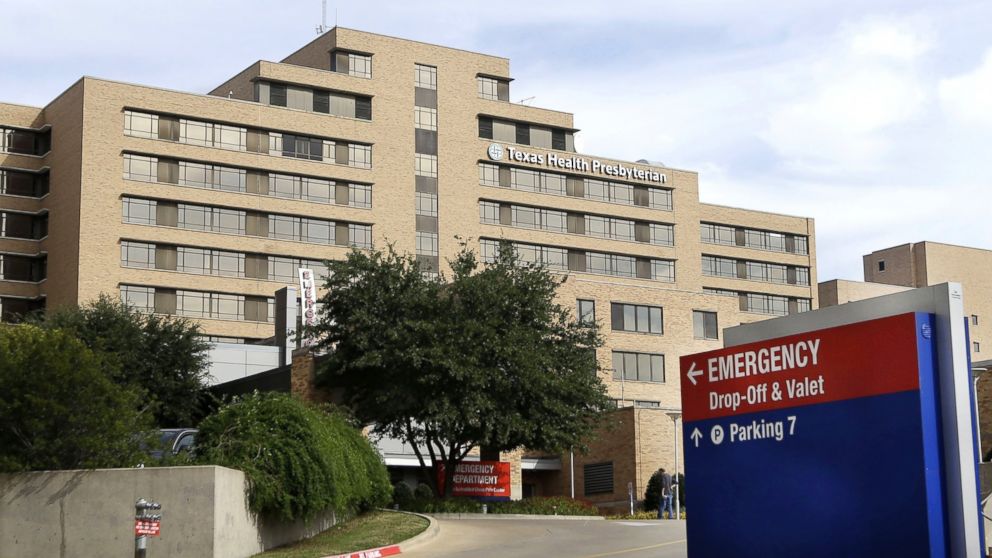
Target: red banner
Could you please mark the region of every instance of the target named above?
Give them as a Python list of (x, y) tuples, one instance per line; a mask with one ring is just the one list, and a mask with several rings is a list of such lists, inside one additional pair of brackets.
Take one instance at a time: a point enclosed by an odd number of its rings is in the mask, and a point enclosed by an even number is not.
[[(686, 356), (680, 359), (683, 410), (685, 422), (919, 389), (916, 337), (912, 332), (915, 327), (915, 315), (910, 313)], [(928, 330), (919, 335), (931, 335)]]
[[(452, 496), (462, 497), (510, 498), (510, 463), (495, 461), (464, 461), (456, 465), (452, 480)], [(442, 493), (444, 492), (445, 474), (445, 465), (440, 462), (434, 462), (438, 477), (438, 483)]]
[(142, 520), (135, 519), (135, 536), (160, 536), (160, 521)]
[(382, 547), (356, 552), (322, 557), (325, 558), (379, 558), (401, 554), (401, 548), (397, 545), (391, 545), (393, 546)]

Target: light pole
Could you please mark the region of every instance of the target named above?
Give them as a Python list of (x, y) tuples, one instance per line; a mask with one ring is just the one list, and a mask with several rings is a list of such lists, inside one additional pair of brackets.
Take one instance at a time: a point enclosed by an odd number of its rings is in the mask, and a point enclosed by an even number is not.
[(681, 416), (681, 411), (669, 411), (665, 413), (673, 420), (673, 442), (675, 458), (675, 469), (673, 477), (675, 481), (674, 485), (675, 513), (676, 518), (680, 518), (679, 488), (678, 479), (679, 464), (678, 455), (678, 421)]

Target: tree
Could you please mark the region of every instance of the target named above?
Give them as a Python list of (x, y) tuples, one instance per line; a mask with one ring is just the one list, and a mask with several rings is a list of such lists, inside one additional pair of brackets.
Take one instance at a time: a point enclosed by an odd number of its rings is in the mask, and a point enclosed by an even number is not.
[(133, 390), (115, 383), (105, 373), (101, 356), (88, 349), (69, 333), (56, 330), (45, 330), (28, 325), (13, 326), (0, 324), (0, 448), (0, 472), (132, 466), (140, 460), (139, 433), (149, 429), (148, 417), (137, 413), (137, 395)]
[(206, 397), (206, 385), (209, 345), (201, 336), (199, 326), (183, 318), (144, 314), (107, 295), (101, 295), (97, 300), (81, 307), (66, 306), (35, 320), (36, 324), (48, 329), (60, 329), (70, 332), (77, 337), (90, 349), (104, 355), (113, 379), (119, 383), (136, 389), (140, 394), (139, 407), (150, 411), (158, 426), (189, 426), (199, 416)]
[[(502, 452), (520, 447), (558, 452), (578, 443), (592, 431), (600, 410), (607, 406), (604, 386), (598, 377), (594, 349), (602, 344), (596, 325), (579, 323), (554, 298), (562, 281), (542, 267), (522, 263), (507, 243), (493, 263), (481, 267), (472, 251), (463, 248), (451, 263), (452, 279), (424, 274), (413, 257), (396, 255), (391, 246), (387, 252), (352, 252), (345, 261), (331, 262), (321, 318), (313, 332), (329, 355), (318, 381), (341, 390), (359, 419), (374, 426), (375, 433), (402, 439), (412, 446), (436, 495), (449, 496), (455, 467), (474, 446)], [(445, 494), (439, 493), (437, 479), (426, 470), (436, 462), (445, 464)]]

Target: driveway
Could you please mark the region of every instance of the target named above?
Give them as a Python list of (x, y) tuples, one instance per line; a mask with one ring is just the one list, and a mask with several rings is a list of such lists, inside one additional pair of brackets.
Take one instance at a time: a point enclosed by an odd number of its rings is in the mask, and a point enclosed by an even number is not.
[(602, 558), (615, 556), (625, 558), (682, 558), (686, 557), (685, 526), (684, 521), (625, 521), (526, 519), (438, 519), (440, 531), (437, 537), (403, 554), (410, 558), (482, 557), (533, 558), (561, 557)]

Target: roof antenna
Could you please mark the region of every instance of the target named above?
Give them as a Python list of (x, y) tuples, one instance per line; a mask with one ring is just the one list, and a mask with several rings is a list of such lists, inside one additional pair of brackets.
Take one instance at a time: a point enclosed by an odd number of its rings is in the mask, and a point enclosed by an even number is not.
[(327, 0), (322, 0), (322, 23), (316, 27), (317, 34), (322, 34), (328, 31), (326, 13), (327, 4)]
[(529, 102), (533, 101), (536, 97), (537, 96), (532, 96), (520, 100), (519, 102), (518, 100), (518, 104), (526, 104)]

